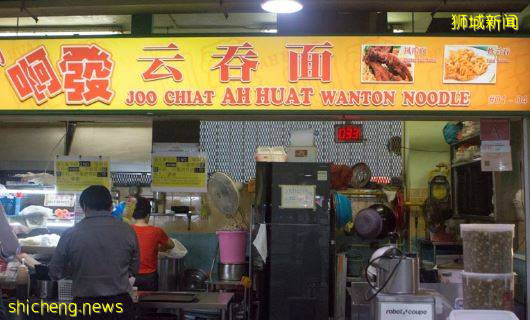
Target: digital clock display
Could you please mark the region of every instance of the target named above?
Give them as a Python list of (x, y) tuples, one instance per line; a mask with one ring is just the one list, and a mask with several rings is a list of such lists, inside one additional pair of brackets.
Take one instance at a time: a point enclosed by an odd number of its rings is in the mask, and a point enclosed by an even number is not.
[(347, 124), (343, 125), (335, 125), (335, 142), (340, 143), (357, 143), (363, 141), (363, 133), (361, 124)]

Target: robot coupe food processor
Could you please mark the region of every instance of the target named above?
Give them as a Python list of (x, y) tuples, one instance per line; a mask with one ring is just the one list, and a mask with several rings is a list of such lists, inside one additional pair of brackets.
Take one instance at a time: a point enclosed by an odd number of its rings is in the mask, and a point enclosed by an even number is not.
[(434, 320), (436, 315), (435, 304), (435, 297), (432, 292), (423, 291), (419, 289), (419, 263), (418, 258), (414, 255), (407, 255), (392, 246), (379, 249), (373, 254), (366, 272), (366, 278), (371, 288), (369, 297), (365, 298), (371, 301), (371, 306), (372, 316), (377, 320), (408, 320), (412, 319), (419, 320)]

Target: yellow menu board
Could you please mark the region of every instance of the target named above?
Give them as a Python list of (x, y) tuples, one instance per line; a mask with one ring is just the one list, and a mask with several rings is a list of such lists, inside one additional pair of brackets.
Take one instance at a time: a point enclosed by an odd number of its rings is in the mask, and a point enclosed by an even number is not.
[(92, 185), (102, 185), (110, 189), (111, 185), (110, 170), (110, 161), (108, 158), (96, 157), (57, 157), (55, 164), (55, 169), (56, 187), (58, 191), (79, 192)]
[(153, 191), (166, 192), (206, 192), (207, 174), (207, 159), (205, 153), (155, 153), (152, 157), (152, 180), (151, 187)]

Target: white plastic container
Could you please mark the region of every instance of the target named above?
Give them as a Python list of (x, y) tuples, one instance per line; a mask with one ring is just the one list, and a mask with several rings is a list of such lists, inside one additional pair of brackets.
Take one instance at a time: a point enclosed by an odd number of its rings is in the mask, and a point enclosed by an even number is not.
[(515, 314), (511, 312), (507, 311), (491, 310), (453, 310), (450, 314), (448, 320), (519, 320)]
[(464, 265), (465, 272), (482, 273), (492, 273), (507, 274), (513, 272), (513, 246), (514, 230), (515, 226), (512, 224), (461, 224), (460, 228), (463, 241)]
[(313, 130), (301, 130), (297, 131), (291, 131), (290, 136), (290, 144), (291, 146), (304, 147), (309, 147), (314, 145), (314, 134)]
[(63, 301), (69, 301), (73, 299), (72, 292), (72, 287), (73, 281), (68, 279), (62, 279), (58, 280), (58, 300)]
[(287, 155), (284, 148), (280, 146), (276, 147), (258, 147), (255, 154), (255, 160), (259, 162), (286, 162), (287, 160)]
[(514, 273), (502, 274), (494, 274), (476, 273), (462, 272), (462, 279), (464, 303), (464, 309), (483, 310), (513, 310), (514, 304)]

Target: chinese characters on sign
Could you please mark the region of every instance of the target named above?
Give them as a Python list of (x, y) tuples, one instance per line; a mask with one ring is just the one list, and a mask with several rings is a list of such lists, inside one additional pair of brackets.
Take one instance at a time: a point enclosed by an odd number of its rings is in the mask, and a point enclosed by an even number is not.
[(486, 30), (490, 32), (510, 29), (517, 30), (519, 29), (518, 23), (518, 19), (517, 15), (513, 14), (503, 14), (502, 16), (499, 14), (494, 15), (490, 14), (485, 15), (481, 14), (473, 16), (474, 15), (460, 14), (452, 14), (452, 30), (471, 30), (475, 31), (480, 30)]
[(111, 181), (109, 166), (111, 161), (107, 158), (97, 157), (58, 157), (55, 162), (55, 170), (56, 186), (58, 191), (79, 192), (91, 185), (103, 185), (110, 189)]
[(217, 49), (222, 50), (226, 50), (226, 54), (216, 54), (211, 57), (222, 59), (210, 70), (219, 69), (220, 81), (224, 83), (234, 80), (234, 81), (249, 82), (251, 81), (251, 71), (256, 71), (258, 66), (257, 55), (252, 46), (247, 42), (242, 45), (217, 46)]
[(62, 57), (58, 64), (62, 75), (62, 82), (52, 66), (45, 48), (41, 46), (18, 59), (16, 63), (6, 69), (6, 74), (13, 88), (21, 101), (33, 97), (38, 106), (64, 91), (66, 96), (66, 104), (83, 104), (88, 105), (98, 101), (109, 104), (115, 93), (110, 89), (111, 77), (114, 63), (110, 58), (110, 54), (96, 45), (62, 46)]
[[(331, 43), (327, 42), (322, 45), (287, 45), (287, 48), (298, 49), (301, 51), (289, 50), (289, 82), (296, 82), (299, 80), (319, 80), (323, 82), (331, 82), (331, 60), (332, 54), (329, 49), (332, 48)], [(320, 53), (315, 51), (319, 49), (323, 49)]]
[(114, 67), (114, 63), (110, 58), (110, 53), (96, 45), (80, 45), (76, 46), (62, 46), (62, 58), (58, 64), (63, 76), (63, 87), (65, 92), (67, 104), (81, 104), (88, 105), (98, 101), (109, 104), (114, 96), (114, 91), (110, 88), (112, 71)]
[(15, 64), (6, 69), (6, 74), (13, 88), (18, 95), (19, 99), (23, 101), (33, 96), (36, 103), (39, 105), (45, 102), (50, 98), (55, 96), (62, 92), (61, 84), (59, 78), (53, 69), (46, 50), (42, 45), (17, 60)]
[[(182, 73), (176, 68), (165, 63), (169, 62), (180, 61), (184, 61), (184, 57), (180, 54), (176, 53), (179, 49), (178, 46), (173, 43), (168, 44), (170, 45), (158, 47), (157, 46), (149, 47), (144, 47), (143, 51), (175, 51), (175, 52), (172, 56), (155, 58), (149, 57), (142, 57), (137, 59), (137, 61), (148, 61), (152, 63), (147, 70), (142, 74), (143, 81), (152, 81), (161, 79), (172, 78), (176, 82), (182, 81)], [(164, 73), (158, 73), (158, 70), (162, 68), (167, 71)]]
[[(316, 36), (310, 37), (157, 38), (95, 39), (78, 39), (0, 40), (0, 94), (3, 98), (0, 111), (45, 110), (65, 111), (100, 110), (137, 110), (141, 111), (204, 110), (230, 111), (241, 110), (280, 110), (395, 111), (432, 110), (525, 112), (530, 110), (527, 76), (530, 72), (529, 52), (530, 38), (393, 37), (389, 36)], [(504, 28), (518, 28), (517, 16), (510, 14), (454, 15), (453, 26), (455, 30), (500, 30)]]
[(157, 153), (152, 155), (152, 182), (151, 187), (153, 191), (168, 192), (206, 192), (207, 170), (206, 171), (207, 161), (205, 153)]

